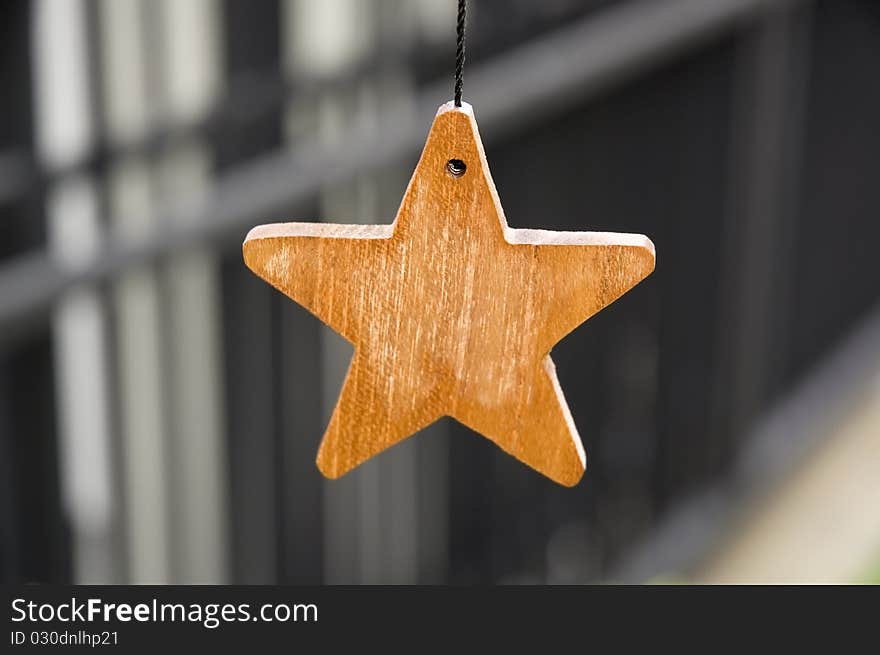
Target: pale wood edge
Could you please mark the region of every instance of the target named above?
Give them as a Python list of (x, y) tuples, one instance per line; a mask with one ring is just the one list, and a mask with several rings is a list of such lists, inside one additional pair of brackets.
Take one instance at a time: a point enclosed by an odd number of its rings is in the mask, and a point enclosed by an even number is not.
[(251, 229), (246, 236), (244, 244), (256, 240), (289, 237), (306, 237), (352, 239), (386, 239), (392, 237), (394, 224), (349, 224), (290, 222), (259, 225)]
[(646, 235), (631, 233), (581, 231), (558, 231), (535, 229), (518, 229), (506, 227), (504, 231), (504, 237), (507, 242), (516, 245), (556, 245), (579, 246), (613, 246), (642, 248), (649, 251), (655, 257), (655, 248), (653, 243)]
[[(653, 243), (646, 235), (630, 233), (575, 231), (558, 231), (535, 229), (516, 229), (504, 226), (504, 240), (511, 245), (611, 246), (642, 248), (650, 252), (651, 256), (655, 257), (655, 248)], [(243, 243), (257, 240), (288, 237), (301, 237), (355, 239), (387, 239), (393, 236), (395, 224), (348, 224), (292, 222), (260, 225), (250, 229)]]
[(454, 101), (450, 100), (445, 103), (440, 105), (435, 115), (435, 118), (447, 112), (458, 112), (466, 114), (472, 118), (475, 118), (472, 105), (470, 103), (463, 101), (461, 107), (455, 107)]
[[(549, 354), (544, 359), (543, 363), (545, 371), (550, 380), (560, 406), (571, 437), (575, 445), (582, 467), (582, 473), (586, 468), (586, 454), (578, 431), (564, 395), (556, 371), (555, 364)], [(566, 486), (573, 486), (579, 482), (580, 478), (571, 485)]]

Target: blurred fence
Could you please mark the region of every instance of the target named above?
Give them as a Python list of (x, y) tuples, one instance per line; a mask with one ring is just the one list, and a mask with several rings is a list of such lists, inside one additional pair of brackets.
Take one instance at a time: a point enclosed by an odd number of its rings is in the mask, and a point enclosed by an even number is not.
[(289, 0), (255, 3), (201, 0), (45, 0), (8, 7), (0, 77), (6, 90), (0, 144), (0, 565), (4, 579), (92, 582), (582, 582), (604, 578), (685, 499), (728, 473), (749, 431), (880, 298), (871, 243), (880, 235), (876, 116), (880, 115), (880, 10), (871, 2), (736, 0), (472, 2), (464, 96), (475, 108), (507, 218), (512, 226), (644, 232), (658, 245), (658, 269), (648, 281), (572, 335), (554, 351), (561, 381), (588, 451), (588, 475), (576, 490), (559, 489), (446, 419), (339, 481), (325, 482), (312, 463), (351, 349), (302, 310), (254, 278), (241, 263), (239, 243), (249, 227), (265, 220), (391, 221), (436, 107), (450, 95), (455, 3), (432, 0)]

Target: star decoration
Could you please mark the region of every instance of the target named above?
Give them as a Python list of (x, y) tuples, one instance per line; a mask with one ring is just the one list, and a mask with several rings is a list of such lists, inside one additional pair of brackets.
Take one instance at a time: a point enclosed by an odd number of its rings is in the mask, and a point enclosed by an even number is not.
[(585, 452), (564, 398), (549, 353), (553, 346), (573, 329), (636, 285), (655, 268), (654, 244), (643, 235), (596, 232), (560, 232), (508, 227), (489, 171), (471, 107), (441, 105), (394, 223), (387, 225), (347, 225), (320, 223), (291, 223), (256, 226), (243, 243), (244, 261), (254, 273), (306, 308), (353, 344), (356, 351), (319, 450), (317, 464), (323, 474), (334, 479), (444, 416), (450, 416), (494, 442), (505, 451), (559, 483), (569, 486), (579, 482), (585, 467)]

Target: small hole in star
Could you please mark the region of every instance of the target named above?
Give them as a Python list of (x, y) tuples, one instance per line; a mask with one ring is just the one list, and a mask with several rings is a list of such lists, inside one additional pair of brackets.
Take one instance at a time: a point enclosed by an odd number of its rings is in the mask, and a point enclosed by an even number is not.
[(457, 159), (451, 159), (447, 162), (446, 166), (448, 173), (455, 177), (460, 177), (464, 175), (466, 171), (467, 167), (464, 161)]

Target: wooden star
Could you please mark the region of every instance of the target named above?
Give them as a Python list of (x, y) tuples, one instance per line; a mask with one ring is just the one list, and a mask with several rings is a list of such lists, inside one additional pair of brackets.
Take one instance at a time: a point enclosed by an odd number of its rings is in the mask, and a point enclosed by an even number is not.
[(243, 245), (244, 260), (252, 271), (310, 311), (355, 345), (354, 356), (318, 453), (317, 464), (323, 474), (334, 479), (443, 416), (451, 416), (559, 484), (576, 485), (586, 467), (583, 447), (561, 390), (549, 352), (569, 332), (645, 278), (655, 266), (653, 243), (643, 235), (594, 232), (559, 232), (508, 227), (488, 166), (470, 105), (440, 107), (395, 220), (391, 225), (345, 225), (321, 223), (264, 224), (251, 230)]

